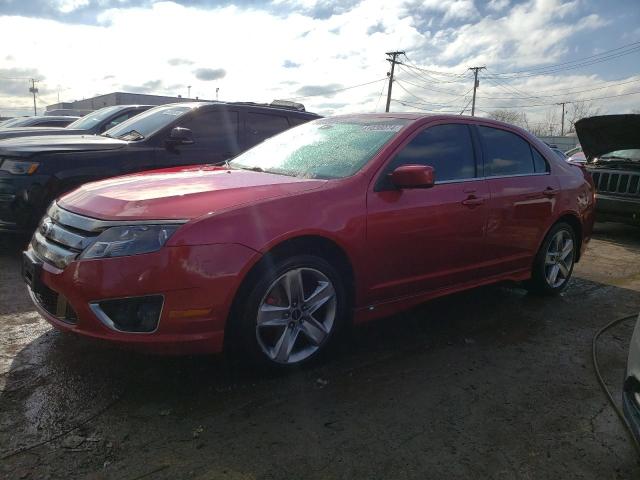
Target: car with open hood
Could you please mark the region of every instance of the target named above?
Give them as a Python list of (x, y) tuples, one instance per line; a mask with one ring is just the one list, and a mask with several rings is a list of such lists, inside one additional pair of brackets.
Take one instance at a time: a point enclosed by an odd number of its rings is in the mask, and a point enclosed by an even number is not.
[(159, 106), (145, 111), (119, 124), (99, 135), (56, 135), (15, 138), (0, 140), (0, 230), (18, 232), (32, 232), (52, 200), (86, 182), (129, 173), (174, 166), (223, 162), (270, 136), (294, 126), (319, 117), (315, 114), (286, 108), (244, 103), (200, 102), (187, 102)]
[(574, 264), (579, 261), (592, 232), (594, 190), (586, 171), (557, 157), (545, 144), (519, 127), (471, 116), (404, 114), (349, 115), (311, 121), (262, 142), (223, 166), (197, 166), (138, 173), (87, 184), (53, 202), (23, 256), (24, 277), (38, 311), (57, 328), (119, 344), (162, 352), (201, 353), (232, 351), (244, 359), (276, 366), (292, 366), (312, 360), (331, 347), (346, 326), (389, 315), (439, 296), (501, 281), (523, 281), (530, 290), (549, 295), (561, 292), (569, 283)]
[(586, 161), (585, 166), (592, 175), (596, 189), (596, 220), (621, 222), (640, 226), (640, 114), (627, 114), (625, 115), (608, 115), (585, 118), (576, 122), (575, 126)]
[[(17, 137), (55, 135), (90, 135), (99, 134), (138, 114), (152, 107), (148, 105), (119, 105), (113, 106), (105, 107), (88, 114), (80, 118), (74, 117), (70, 117), (70, 123), (57, 126), (50, 125), (28, 126), (11, 126), (7, 128), (0, 129), (0, 140)], [(52, 117), (41, 117), (45, 119)]]

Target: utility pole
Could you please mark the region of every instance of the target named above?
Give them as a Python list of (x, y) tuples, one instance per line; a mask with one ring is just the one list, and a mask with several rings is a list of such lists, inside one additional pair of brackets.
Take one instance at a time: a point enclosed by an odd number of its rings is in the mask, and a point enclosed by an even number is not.
[(216, 90), (216, 101), (218, 101), (219, 97), (219, 87), (217, 87)]
[(474, 72), (474, 81), (473, 92), (472, 103), (471, 116), (475, 116), (476, 91), (479, 85), (478, 74), (479, 71), (486, 68), (485, 66), (482, 66), (478, 67), (470, 67), (469, 70), (473, 70)]
[(389, 76), (388, 92), (387, 97), (386, 108), (385, 112), (389, 112), (391, 98), (392, 88), (394, 73), (394, 68), (396, 63), (398, 63), (396, 59), (398, 55), (402, 55), (406, 52), (402, 51), (395, 51), (391, 52), (386, 52), (386, 54), (389, 58), (386, 59), (391, 63), (391, 70)]
[(35, 86), (35, 79), (31, 78), (32, 85), (29, 91), (31, 94), (32, 92), (33, 98), (34, 116), (37, 116), (36, 97), (38, 90)]
[(565, 104), (570, 102), (560, 102), (556, 104), (562, 106), (561, 125), (561, 136), (564, 136), (564, 125), (565, 109)]

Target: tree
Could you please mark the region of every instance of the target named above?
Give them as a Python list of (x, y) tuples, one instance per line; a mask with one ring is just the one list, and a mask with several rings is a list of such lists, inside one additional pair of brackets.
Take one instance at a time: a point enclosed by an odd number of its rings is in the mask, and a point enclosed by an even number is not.
[(578, 101), (568, 104), (569, 106), (567, 113), (567, 116), (569, 124), (569, 128), (568, 132), (574, 132), (575, 130), (574, 126), (577, 121), (583, 118), (594, 116), (600, 114), (601, 110), (599, 107), (595, 106), (592, 102), (582, 101)]
[(511, 124), (523, 127), (526, 122), (526, 115), (522, 112), (512, 111), (514, 110), (499, 109), (501, 110), (495, 110), (489, 113), (489, 118)]

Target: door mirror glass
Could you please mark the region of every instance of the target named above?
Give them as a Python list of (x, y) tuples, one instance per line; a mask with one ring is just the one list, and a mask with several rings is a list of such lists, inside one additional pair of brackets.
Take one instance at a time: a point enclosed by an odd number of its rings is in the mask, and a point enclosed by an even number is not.
[(390, 175), (391, 181), (396, 188), (404, 189), (415, 188), (430, 188), (434, 186), (435, 178), (435, 171), (433, 167), (428, 165), (403, 165), (395, 169)]
[(179, 145), (189, 145), (194, 143), (192, 130), (182, 127), (174, 127), (171, 131), (168, 141), (169, 144), (174, 146)]

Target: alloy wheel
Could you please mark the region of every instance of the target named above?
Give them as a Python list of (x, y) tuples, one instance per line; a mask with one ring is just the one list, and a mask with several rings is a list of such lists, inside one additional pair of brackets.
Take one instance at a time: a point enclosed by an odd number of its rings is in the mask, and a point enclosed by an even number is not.
[(259, 346), (269, 359), (279, 364), (292, 364), (300, 362), (312, 356), (327, 340), (334, 326), (337, 309), (337, 299), (335, 289), (329, 278), (321, 271), (311, 268), (296, 268), (288, 271), (276, 279), (270, 286), (259, 304), (256, 321), (256, 335)]
[(567, 281), (570, 276), (574, 260), (574, 243), (571, 234), (565, 230), (560, 230), (554, 235), (549, 244), (545, 257), (545, 276), (547, 284), (553, 288), (557, 288), (563, 285)]

